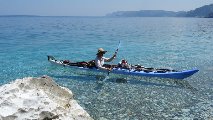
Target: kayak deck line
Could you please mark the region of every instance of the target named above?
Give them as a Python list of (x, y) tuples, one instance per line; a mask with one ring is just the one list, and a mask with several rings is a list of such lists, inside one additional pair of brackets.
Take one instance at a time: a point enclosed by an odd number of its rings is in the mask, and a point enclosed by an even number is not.
[[(109, 73), (119, 74), (135, 76), (155, 77), (163, 78), (180, 79), (184, 79), (191, 76), (200, 70), (197, 69), (189, 70), (187, 70), (179, 71), (167, 69), (159, 69), (151, 68), (139, 67), (137, 66), (133, 68), (128, 69), (119, 67), (115, 66), (117, 65), (112, 65), (114, 66), (111, 72)], [(52, 56), (48, 56), (48, 61), (51, 63), (62, 66), (67, 67), (69, 67), (77, 69), (90, 71), (97, 72), (106, 72), (107, 74), (107, 71), (100, 70), (98, 69), (94, 66), (89, 66), (89, 67), (85, 64), (88, 62), (75, 62), (77, 63), (66, 61), (68, 60), (57, 60)]]

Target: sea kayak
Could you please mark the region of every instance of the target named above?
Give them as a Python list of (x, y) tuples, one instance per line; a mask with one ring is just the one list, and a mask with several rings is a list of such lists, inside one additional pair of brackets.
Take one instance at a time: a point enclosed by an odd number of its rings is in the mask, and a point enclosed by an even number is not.
[[(176, 79), (184, 79), (188, 77), (193, 75), (194, 74), (199, 71), (198, 69), (188, 70), (179, 71), (167, 69), (161, 69), (151, 68), (147, 68), (136, 65), (135, 66), (127, 69), (128, 68), (117, 67), (119, 66), (113, 66), (112, 72), (111, 70), (110, 73), (119, 74), (134, 76), (138, 76), (153, 77), (165, 78)], [(70, 62), (69, 60), (58, 60), (56, 59), (52, 56), (48, 56), (48, 61), (53, 64), (58, 65), (65, 67), (69, 67), (77, 69), (90, 71), (99, 72), (105, 72), (107, 73), (109, 71), (105, 71), (97, 69), (97, 68), (89, 63), (89, 62)], [(90, 64), (88, 66), (88, 63)]]

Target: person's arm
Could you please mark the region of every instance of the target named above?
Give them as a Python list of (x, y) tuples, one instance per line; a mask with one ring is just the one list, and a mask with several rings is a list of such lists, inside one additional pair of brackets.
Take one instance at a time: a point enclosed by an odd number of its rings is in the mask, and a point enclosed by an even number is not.
[(115, 54), (110, 58), (106, 58), (104, 59), (106, 63), (107, 62), (111, 62), (114, 58), (115, 60), (116, 54)]

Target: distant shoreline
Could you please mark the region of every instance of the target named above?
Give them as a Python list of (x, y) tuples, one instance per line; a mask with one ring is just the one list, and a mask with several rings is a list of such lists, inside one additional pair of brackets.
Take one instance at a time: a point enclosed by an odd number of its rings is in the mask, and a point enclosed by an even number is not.
[(120, 11), (114, 12), (107, 14), (104, 16), (68, 16), (70, 15), (66, 16), (62, 15), (63, 16), (57, 15), (53, 16), (45, 15), (0, 15), (0, 17), (120, 17), (118, 18), (123, 17), (178, 17), (201, 18), (213, 18), (213, 4), (209, 4), (211, 5), (207, 5), (194, 9), (195, 10), (186, 11), (182, 11), (176, 12), (172, 11), (158, 10), (148, 10), (130, 11)]
[(129, 17), (128, 15), (128, 17), (124, 16), (46, 16), (32, 15), (0, 15), (0, 18), (40, 18), (38, 17), (42, 18), (46, 18), (44, 17), (49, 18), (47, 17), (51, 18), (52, 17), (52, 18), (56, 17), (67, 18), (65, 17), (70, 18), (68, 17), (73, 18), (213, 18), (211, 17), (184, 17), (180, 16), (182, 17), (168, 16), (146, 16), (142, 17), (138, 16), (133, 16)]
[(190, 17), (207, 18), (213, 18), (213, 4), (209, 4), (211, 5), (207, 5), (194, 9), (195, 10), (186, 11), (182, 11), (176, 12), (172, 11), (158, 10), (147, 10), (131, 11), (119, 11), (107, 14), (106, 16), (113, 17)]

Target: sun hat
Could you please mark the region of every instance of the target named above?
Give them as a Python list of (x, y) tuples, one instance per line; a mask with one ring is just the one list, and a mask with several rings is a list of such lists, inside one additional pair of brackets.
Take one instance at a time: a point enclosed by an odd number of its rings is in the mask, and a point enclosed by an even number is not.
[(103, 48), (99, 48), (97, 54), (96, 55), (100, 53), (106, 54), (104, 53), (108, 52), (103, 49)]

